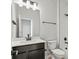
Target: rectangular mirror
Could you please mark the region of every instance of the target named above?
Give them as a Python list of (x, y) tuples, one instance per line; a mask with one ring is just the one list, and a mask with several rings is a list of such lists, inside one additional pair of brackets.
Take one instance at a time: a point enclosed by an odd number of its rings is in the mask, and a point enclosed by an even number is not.
[(22, 38), (27, 37), (28, 33), (32, 38), (32, 20), (28, 18), (24, 18), (26, 19), (21, 19), (21, 36)]
[(34, 10), (30, 8), (28, 9), (24, 6), (20, 7), (17, 3), (12, 3), (12, 38), (23, 38), (27, 37), (27, 35), (28, 33), (31, 37), (40, 36), (40, 10)]
[(21, 21), (22, 27), (21, 25), (22, 33), (22, 37), (26, 37), (29, 33), (31, 36), (31, 20), (22, 19)]

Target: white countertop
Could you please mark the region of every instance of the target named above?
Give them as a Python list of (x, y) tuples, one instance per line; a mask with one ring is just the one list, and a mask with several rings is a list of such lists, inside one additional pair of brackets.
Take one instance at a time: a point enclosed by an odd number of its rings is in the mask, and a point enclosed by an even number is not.
[(18, 38), (18, 40), (14, 41), (12, 41), (12, 47), (18, 46), (27, 45), (39, 43), (44, 43), (47, 42), (39, 38), (33, 38), (30, 40), (26, 41), (26, 39), (22, 38)]

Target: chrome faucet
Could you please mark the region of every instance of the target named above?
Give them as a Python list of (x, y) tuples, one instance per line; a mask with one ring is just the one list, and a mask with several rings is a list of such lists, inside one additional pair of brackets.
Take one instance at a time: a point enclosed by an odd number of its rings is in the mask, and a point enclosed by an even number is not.
[(25, 36), (26, 40), (31, 40), (31, 38), (30, 34), (27, 34), (27, 36), (26, 38)]

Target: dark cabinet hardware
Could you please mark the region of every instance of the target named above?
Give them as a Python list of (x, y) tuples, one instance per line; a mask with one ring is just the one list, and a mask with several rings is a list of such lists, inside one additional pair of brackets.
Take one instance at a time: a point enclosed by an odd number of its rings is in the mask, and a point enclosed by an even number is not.
[(64, 40), (67, 41), (67, 38), (65, 36)]
[(68, 42), (65, 42), (65, 44), (68, 44)]
[(18, 55), (18, 50), (12, 50), (11, 53), (11, 55)]
[(68, 14), (63, 14), (66, 16), (68, 16)]
[(65, 49), (67, 50), (69, 48), (66, 47)]

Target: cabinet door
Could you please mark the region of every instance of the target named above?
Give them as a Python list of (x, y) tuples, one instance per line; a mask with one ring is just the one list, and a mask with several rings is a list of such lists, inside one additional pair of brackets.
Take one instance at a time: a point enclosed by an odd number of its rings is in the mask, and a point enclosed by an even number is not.
[(11, 48), (13, 49), (12, 53), (13, 51), (12, 55), (12, 59), (28, 59), (28, 52), (29, 46), (19, 46)]
[(14, 55), (13, 54), (12, 59), (28, 59), (27, 55), (29, 54), (24, 53), (20, 53), (22, 54)]
[(28, 59), (44, 59), (44, 49), (39, 49), (41, 50), (35, 50), (29, 51), (28, 57), (29, 55)]

